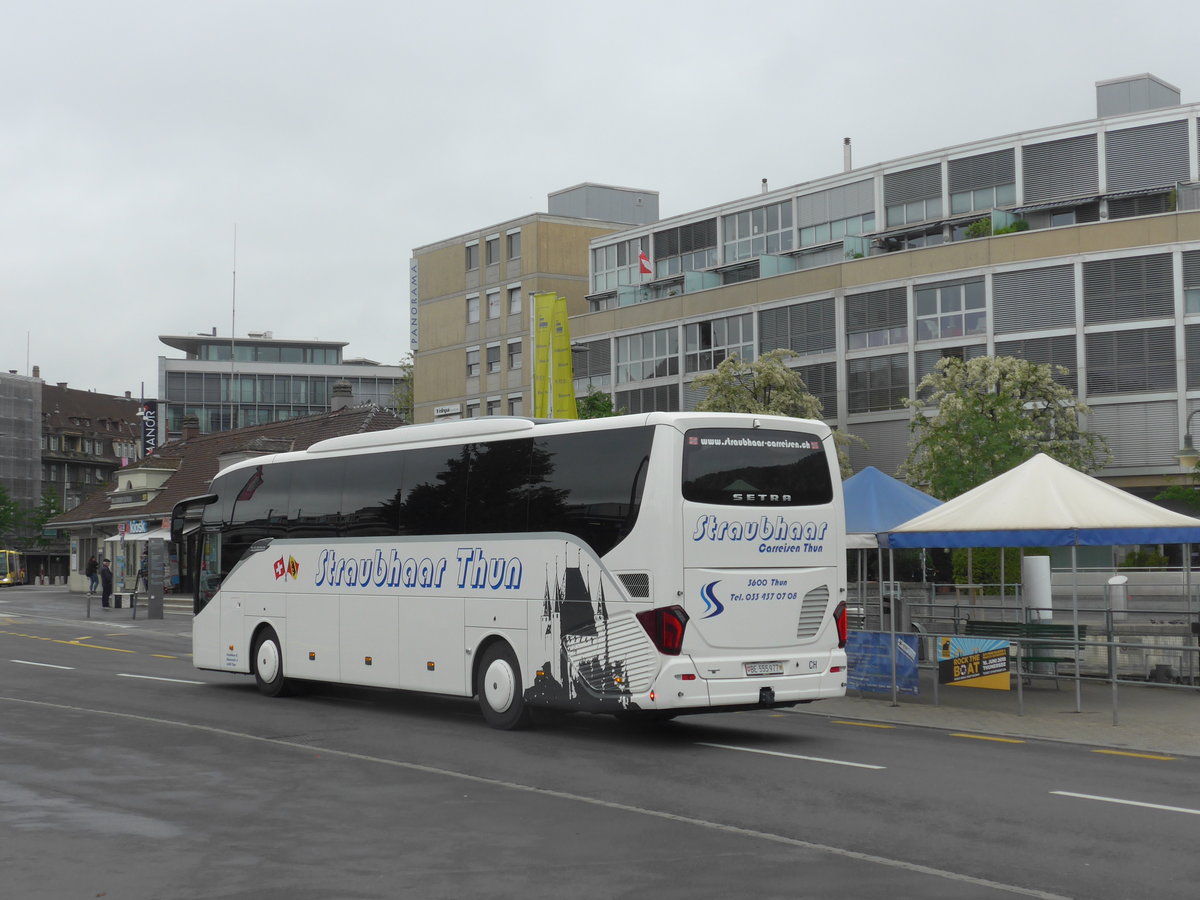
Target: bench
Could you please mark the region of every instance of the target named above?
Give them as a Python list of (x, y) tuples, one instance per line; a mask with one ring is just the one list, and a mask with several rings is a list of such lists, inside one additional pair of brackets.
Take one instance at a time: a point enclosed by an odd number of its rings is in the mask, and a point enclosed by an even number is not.
[[(1053, 675), (1057, 683), (1059, 663), (1077, 663), (1076, 657), (1069, 655), (1075, 648), (1075, 626), (1069, 624), (1032, 622), (1025, 623), (967, 619), (964, 624), (964, 635), (973, 637), (990, 638), (1021, 642), (1021, 658), (1026, 674), (1030, 672), (1028, 667), (1035, 663), (1045, 663), (1053, 666)], [(1078, 629), (1078, 639), (1081, 644), (1086, 639), (1087, 625), (1079, 624)]]

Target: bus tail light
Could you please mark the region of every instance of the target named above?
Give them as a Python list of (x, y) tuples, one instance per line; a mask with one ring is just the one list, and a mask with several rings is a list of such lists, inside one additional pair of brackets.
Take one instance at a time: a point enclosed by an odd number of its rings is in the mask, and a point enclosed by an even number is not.
[(681, 648), (688, 616), (681, 606), (671, 606), (646, 611), (637, 614), (637, 618), (659, 651), (665, 655), (679, 655)]
[(839, 648), (845, 648), (847, 641), (847, 629), (848, 629), (846, 604), (844, 601), (839, 603), (834, 612), (834, 618), (838, 634)]

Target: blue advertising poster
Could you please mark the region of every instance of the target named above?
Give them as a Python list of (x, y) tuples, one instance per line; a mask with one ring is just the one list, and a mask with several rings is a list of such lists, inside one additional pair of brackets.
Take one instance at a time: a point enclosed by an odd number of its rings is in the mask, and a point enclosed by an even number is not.
[(892, 669), (891, 638), (896, 638), (896, 681), (899, 694), (919, 695), (917, 635), (876, 632), (851, 631), (845, 648), (848, 659), (847, 689), (883, 693), (890, 693), (892, 689)]

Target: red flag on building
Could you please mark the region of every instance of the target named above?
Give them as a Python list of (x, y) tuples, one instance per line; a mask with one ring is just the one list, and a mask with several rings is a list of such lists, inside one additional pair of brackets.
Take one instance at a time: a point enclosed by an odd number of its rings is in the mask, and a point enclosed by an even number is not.
[(653, 269), (648, 254), (644, 252), (639, 252), (639, 268), (640, 274), (646, 275), (653, 274)]

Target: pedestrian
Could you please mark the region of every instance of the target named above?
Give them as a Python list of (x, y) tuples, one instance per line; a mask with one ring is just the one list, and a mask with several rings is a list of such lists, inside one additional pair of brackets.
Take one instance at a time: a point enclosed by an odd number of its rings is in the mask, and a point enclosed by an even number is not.
[(95, 556), (91, 556), (87, 563), (85, 570), (85, 574), (89, 579), (89, 596), (95, 594), (99, 581), (98, 572), (99, 566)]
[(113, 573), (110, 567), (110, 559), (104, 559), (99, 572), (102, 588), (101, 605), (106, 608), (110, 606), (109, 602), (113, 589)]

